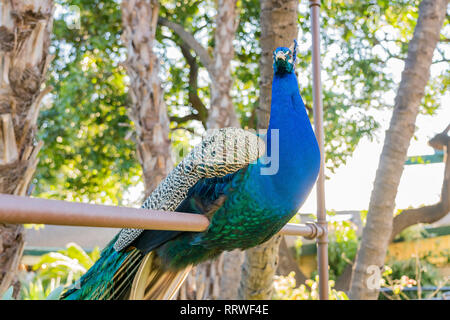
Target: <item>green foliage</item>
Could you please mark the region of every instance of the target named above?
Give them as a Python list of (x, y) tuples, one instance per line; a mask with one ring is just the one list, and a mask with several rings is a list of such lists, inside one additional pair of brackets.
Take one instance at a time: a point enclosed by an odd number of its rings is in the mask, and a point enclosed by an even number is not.
[[(125, 70), (119, 63), (124, 60), (123, 49), (120, 44), (121, 22), (119, 5), (116, 1), (60, 0), (60, 14), (55, 16), (54, 27), (51, 50), (56, 56), (51, 65), (49, 84), (54, 87), (50, 100), (41, 111), (38, 124), (40, 128), (39, 138), (45, 142), (40, 154), (40, 161), (34, 182), (36, 187), (34, 194), (39, 197), (119, 204), (127, 187), (136, 184), (139, 179), (141, 169), (135, 159), (135, 145), (126, 136), (133, 129), (126, 113), (126, 95)], [(77, 6), (80, 10), (80, 28), (69, 28), (66, 22), (73, 13), (67, 8), (72, 5)]]
[(328, 250), (329, 264), (329, 278), (335, 280), (341, 275), (348, 264), (351, 264), (356, 255), (359, 241), (356, 232), (356, 225), (349, 221), (329, 222), (329, 246)]
[[(37, 279), (34, 283), (29, 283), (26, 290), (22, 288), (22, 292), (25, 292), (26, 300), (59, 300), (59, 298), (64, 289), (63, 286), (54, 287), (54, 282), (51, 283), (51, 285), (44, 289), (40, 280), (41, 279)], [(14, 300), (13, 295), (13, 288), (11, 285), (0, 300)]]
[[(127, 77), (122, 65), (126, 52), (120, 41), (121, 27), (120, 1), (57, 0), (58, 8), (55, 18), (51, 50), (56, 56), (50, 68), (51, 78), (49, 82), (54, 88), (39, 117), (39, 137), (44, 143), (34, 184), (34, 195), (48, 198), (121, 204), (126, 190), (140, 181), (141, 169), (135, 158), (135, 147), (132, 140), (133, 126), (126, 114), (127, 92)], [(363, 136), (372, 139), (379, 125), (376, 119), (379, 111), (392, 107), (399, 76), (393, 73), (391, 68), (404, 60), (417, 18), (418, 1), (394, 0), (367, 1), (323, 1), (321, 13), (322, 72), (326, 162), (328, 174), (346, 162)], [(209, 87), (211, 83), (206, 71), (193, 51), (189, 51), (196, 67), (190, 65), (180, 49), (182, 41), (166, 27), (157, 28), (155, 50), (162, 63), (160, 72), (172, 128), (171, 137), (175, 149), (188, 149), (203, 131), (210, 98)], [(232, 97), (243, 127), (255, 128), (255, 111), (258, 106), (259, 91), (260, 29), (260, 1), (237, 1), (239, 22), (234, 43), (235, 57), (232, 63), (233, 86)], [(160, 15), (180, 24), (188, 31), (212, 54), (214, 45), (216, 1), (183, 0), (183, 2), (161, 1)], [(297, 72), (304, 101), (310, 110), (312, 102), (312, 89), (309, 6), (300, 2), (298, 24), (300, 29)], [(438, 45), (434, 63), (441, 66), (440, 71), (430, 79), (420, 112), (432, 115), (450, 82), (449, 71), (444, 55), (443, 43)], [(69, 28), (73, 15), (69, 6), (77, 6), (80, 10), (80, 28)], [(195, 67), (199, 70), (193, 87), (189, 82), (189, 76)], [(189, 98), (189, 93), (196, 93), (202, 106), (194, 105)]]
[(2, 300), (13, 300), (13, 287), (11, 287), (13, 286), (9, 287), (3, 295), (1, 299)]
[[(161, 27), (157, 29), (156, 38), (159, 41), (155, 44), (158, 55), (161, 61), (161, 75), (165, 97), (172, 128), (181, 129), (176, 138), (172, 135), (172, 141), (184, 134), (202, 134), (208, 114), (204, 109), (208, 106), (210, 97), (209, 88), (209, 81), (207, 73), (193, 51), (186, 49), (193, 58), (194, 66), (190, 65), (181, 50), (181, 46), (186, 46), (179, 37), (167, 28)], [(167, 1), (161, 3), (160, 16), (180, 24), (189, 32), (211, 53), (214, 36), (214, 10), (215, 3), (211, 1), (185, 0), (182, 5)], [(189, 99), (190, 92), (198, 96), (202, 104), (200, 108)], [(193, 87), (189, 81), (191, 71), (199, 69)]]
[(419, 259), (413, 258), (403, 261), (392, 261), (388, 262), (388, 264), (390, 271), (388, 274), (392, 279), (401, 279), (404, 275), (412, 279), (416, 279), (421, 278), (421, 285), (437, 285), (440, 277), (437, 268), (435, 264), (431, 263), (427, 257), (423, 257)]
[(69, 243), (64, 250), (56, 252), (51, 252), (42, 256), (38, 263), (33, 266), (33, 272), (24, 275), (21, 280), (22, 284), (21, 293), (22, 300), (32, 300), (53, 299), (61, 294), (62, 288), (71, 284), (80, 278), (95, 262), (100, 256), (100, 251), (97, 247), (89, 254), (84, 251), (81, 247), (74, 243)]
[[(378, 123), (375, 119), (378, 110), (392, 108), (400, 74), (392, 72), (392, 66), (401, 65), (406, 57), (409, 41), (412, 37), (418, 14), (419, 1), (398, 0), (394, 1), (380, 0), (367, 2), (342, 0), (340, 1), (324, 1), (321, 8), (321, 33), (323, 72), (323, 99), (325, 123), (325, 147), (327, 154), (327, 167), (332, 171), (346, 160), (362, 137), (372, 138)], [(432, 77), (427, 87), (427, 94), (422, 104), (422, 111), (431, 115), (439, 104), (439, 100), (448, 89), (449, 75), (448, 68), (442, 68), (437, 76)], [(309, 11), (307, 4), (302, 4), (300, 8), (301, 43), (308, 41), (310, 32), (308, 15)], [(306, 68), (310, 61), (310, 54), (308, 46), (299, 54), (307, 59), (302, 59), (301, 66)], [(301, 84), (312, 83), (309, 68), (300, 73), (306, 78)], [(440, 43), (436, 51), (440, 52), (445, 43)], [(309, 93), (304, 96), (307, 101), (311, 101)], [(442, 53), (435, 61), (443, 58)], [(310, 92), (310, 87), (304, 89)]]
[(395, 240), (407, 241), (411, 241), (419, 239), (428, 238), (434, 235), (428, 231), (427, 230), (424, 224), (418, 224), (409, 227), (403, 230), (396, 236)]
[[(398, 300), (403, 299), (429, 299), (433, 297), (441, 295), (439, 289), (447, 284), (450, 279), (449, 277), (445, 278), (442, 277), (435, 263), (432, 262), (430, 258), (436, 255), (438, 253), (430, 253), (421, 257), (413, 257), (410, 259), (403, 261), (388, 261), (387, 265), (384, 267), (383, 278), (381, 282), (382, 287), (391, 289), (391, 293), (381, 293), (379, 298), (384, 299)], [(435, 291), (422, 292), (420, 289), (425, 286), (433, 286), (437, 288)], [(406, 292), (405, 288), (416, 286), (418, 291)], [(449, 253), (443, 252), (438, 254), (447, 258), (449, 258)]]
[[(329, 274), (329, 278), (336, 281), (346, 268), (348, 264), (352, 264), (357, 252), (359, 241), (356, 233), (357, 227), (355, 224), (350, 221), (330, 221), (328, 224), (328, 230), (329, 232), (328, 237), (329, 241), (328, 246)], [(302, 243), (300, 236), (299, 239), (295, 246), (298, 258), (300, 258)], [(333, 215), (333, 212), (327, 212), (328, 215)], [(314, 275), (318, 274), (316, 270), (313, 274)]]
[[(276, 276), (274, 281), (274, 285), (275, 291), (273, 299), (278, 300), (319, 300), (318, 283), (320, 282), (317, 275), (314, 280), (307, 280), (306, 283), (296, 287), (295, 274), (296, 273), (292, 272), (287, 276)], [(347, 295), (343, 291), (339, 291), (333, 288), (334, 286), (334, 281), (330, 280), (329, 283), (329, 300), (348, 300)]]
[[(418, 256), (414, 256), (407, 260), (399, 261), (392, 259), (386, 262), (381, 283), (382, 287), (391, 289), (391, 293), (380, 293), (380, 299), (429, 299), (441, 295), (439, 288), (446, 285), (450, 279), (449, 277), (444, 277), (439, 273), (438, 265), (447, 265), (450, 261), (450, 252), (448, 249), (440, 252), (434, 251), (430, 251), (424, 255)], [(435, 236), (424, 228), (424, 225), (420, 224), (408, 228), (402, 231), (399, 236), (402, 241), (413, 241), (427, 238)], [(422, 286), (431, 286), (438, 288), (434, 291), (421, 292)], [(416, 286), (419, 291), (406, 292), (405, 288)]]
[(47, 295), (46, 300), (59, 300), (59, 299), (61, 295), (64, 290), (64, 288), (63, 286), (59, 286), (53, 290)]
[(241, 1), (239, 6), (240, 18), (238, 27), (236, 31), (235, 52), (235, 60), (233, 61), (232, 70), (234, 82), (232, 92), (233, 102), (241, 122), (242, 127), (256, 128), (256, 110), (259, 104), (259, 78), (260, 80), (259, 62), (261, 54), (261, 50), (259, 42), (261, 32), (259, 19), (260, 7), (259, 1), (251, 0), (246, 1)]
[(57, 300), (61, 294), (65, 286), (60, 285), (56, 279), (52, 279), (48, 285), (44, 286), (40, 278), (37, 278), (23, 285), (22, 283), (21, 294), (23, 300)]

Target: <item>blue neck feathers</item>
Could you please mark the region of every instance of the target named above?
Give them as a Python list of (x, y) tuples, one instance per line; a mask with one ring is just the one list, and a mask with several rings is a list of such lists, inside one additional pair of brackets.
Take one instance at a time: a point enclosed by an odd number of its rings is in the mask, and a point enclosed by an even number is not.
[(259, 162), (257, 166), (260, 172), (257, 179), (265, 191), (272, 197), (276, 196), (289, 207), (298, 208), (307, 197), (316, 179), (320, 164), (320, 155), (316, 139), (302, 99), (300, 95), (296, 76), (293, 72), (280, 75), (275, 74), (272, 86), (271, 116), (267, 133), (267, 155), (271, 162), (265, 165)]

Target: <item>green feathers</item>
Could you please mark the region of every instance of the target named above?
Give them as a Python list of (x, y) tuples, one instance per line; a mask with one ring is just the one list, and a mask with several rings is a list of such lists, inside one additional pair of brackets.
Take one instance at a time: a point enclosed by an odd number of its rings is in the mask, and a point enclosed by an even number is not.
[(132, 249), (126, 252), (115, 252), (113, 245), (117, 238), (117, 235), (102, 252), (100, 259), (88, 271), (84, 276), (67, 290), (60, 299), (67, 300), (99, 300), (122, 299), (128, 295), (132, 281), (138, 269), (143, 256), (138, 250)]

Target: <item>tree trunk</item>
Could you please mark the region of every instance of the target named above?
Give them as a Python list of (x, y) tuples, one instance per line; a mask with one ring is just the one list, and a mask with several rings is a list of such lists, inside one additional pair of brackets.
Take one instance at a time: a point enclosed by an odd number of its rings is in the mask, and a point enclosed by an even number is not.
[(158, 75), (159, 67), (159, 62), (153, 50), (159, 11), (159, 3), (155, 0), (131, 0), (122, 2), (123, 41), (127, 49), (127, 60), (125, 64), (130, 79), (129, 94), (131, 101), (129, 108), (129, 117), (134, 123), (136, 131), (137, 149), (137, 155), (143, 169), (145, 188), (145, 196), (148, 196), (173, 168), (173, 164), (171, 156), (171, 144), (169, 138), (169, 119), (160, 80)]
[[(236, 0), (219, 0), (217, 9), (215, 39), (215, 45), (213, 55), (214, 59), (205, 64), (211, 77), (211, 103), (208, 114), (207, 129), (214, 129), (226, 127), (240, 127), (230, 94), (232, 83), (230, 63), (234, 56), (233, 42), (237, 25), (237, 19)], [(181, 288), (179, 298), (184, 299), (220, 299), (225, 300), (236, 299), (241, 273), (240, 267), (243, 260), (243, 253), (239, 249), (229, 252), (225, 252), (216, 260), (203, 263), (195, 267), (188, 276), (185, 285)], [(185, 38), (181, 37), (185, 43), (189, 43), (202, 61), (202, 53)]]
[(184, 300), (231, 300), (236, 299), (239, 283), (241, 276), (241, 267), (244, 256), (243, 252), (239, 250), (235, 250), (230, 252), (225, 252), (217, 259), (200, 264), (191, 270), (185, 282), (181, 288), (178, 298)]
[(272, 298), (274, 288), (273, 285), (273, 278), (277, 269), (278, 261), (278, 254), (279, 246), (282, 236), (276, 235), (266, 242), (256, 247), (249, 249), (245, 252), (245, 259), (242, 268), (242, 273), (241, 282), (238, 293), (239, 299), (250, 300), (267, 300)]
[[(238, 24), (236, 0), (219, 0), (217, 7), (216, 25), (213, 69), (213, 77), (211, 87), (211, 104), (208, 116), (207, 125), (207, 129), (214, 129), (228, 127), (241, 127), (237, 117), (231, 97), (232, 78), (231, 71), (231, 61), (234, 56), (234, 51), (233, 42)], [(212, 292), (217, 292), (217, 298), (227, 300), (236, 299), (241, 273), (240, 267), (243, 261), (244, 253), (239, 250), (234, 250), (230, 252), (224, 252), (218, 260), (210, 262), (212, 268), (216, 267), (220, 272), (220, 279), (214, 287), (217, 288)]]
[(271, 98), (273, 74), (273, 51), (280, 46), (289, 47), (295, 38), (297, 40), (298, 30), (297, 22), (298, 18), (298, 1), (290, 0), (264, 0), (260, 1), (261, 7), (260, 20), (261, 30), (260, 43), (262, 51), (260, 61), (260, 92), (259, 107), (257, 113), (257, 128), (267, 128), (269, 123), (271, 102)]
[(409, 45), (407, 58), (395, 101), (393, 115), (386, 136), (375, 180), (370, 202), (366, 225), (364, 229), (354, 268), (350, 289), (350, 295), (352, 299), (377, 299), (379, 291), (376, 284), (372, 286), (376, 270), (371, 268), (383, 268), (386, 253), (392, 231), (393, 215), (398, 187), (411, 138), (414, 132), (416, 118), (429, 76), (429, 71), (434, 50), (439, 39), (440, 31), (446, 12), (447, 0), (423, 0), (419, 7), (419, 16), (412, 40)]
[[(267, 128), (269, 122), (271, 101), (271, 91), (273, 76), (273, 66), (272, 53), (275, 48), (280, 46), (289, 47), (298, 34), (297, 20), (298, 16), (298, 1), (291, 0), (287, 1), (283, 0), (264, 0), (260, 2), (261, 6), (260, 24), (261, 26), (261, 36), (260, 41), (262, 49), (260, 63), (260, 103), (257, 115), (257, 124), (258, 128)], [(270, 299), (273, 292), (273, 277), (277, 268), (278, 256), (278, 249), (281, 239), (278, 235), (260, 246), (247, 250), (245, 254), (245, 259), (242, 269), (243, 271), (239, 291), (239, 299)]]
[[(46, 79), (46, 74), (51, 58), (48, 52), (53, 20), (52, 14), (53, 8), (53, 0), (16, 1), (10, 0), (1, 0), (0, 13), (0, 161), (0, 193), (20, 195), (28, 195), (30, 182), (34, 173), (38, 160), (37, 156), (43, 142), (35, 142), (36, 123), (42, 98), (49, 92), (51, 88), (40, 89)], [(0, 224), (0, 297), (6, 289), (16, 281), (16, 271), (22, 255), (24, 244), (24, 233), (22, 225)]]
[(231, 68), (230, 64), (234, 56), (234, 52), (233, 41), (235, 37), (235, 32), (238, 24), (236, 4), (237, 0), (219, 0), (216, 19), (215, 44), (213, 55), (213, 65), (211, 89), (211, 103), (207, 125), (207, 129), (214, 129), (228, 127), (240, 127), (240, 126), (233, 104), (230, 93), (232, 85)]

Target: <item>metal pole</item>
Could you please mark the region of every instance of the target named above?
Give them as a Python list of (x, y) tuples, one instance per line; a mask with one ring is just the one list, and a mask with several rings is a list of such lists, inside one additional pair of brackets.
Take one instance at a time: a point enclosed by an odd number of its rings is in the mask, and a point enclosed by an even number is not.
[(315, 132), (319, 145), (321, 156), (321, 166), (316, 186), (317, 190), (317, 224), (325, 232), (317, 238), (318, 267), (319, 277), (319, 296), (321, 300), (328, 300), (328, 242), (325, 202), (324, 181), (325, 183), (324, 172), (325, 157), (324, 148), (323, 113), (322, 100), (321, 83), (320, 42), (320, 0), (310, 0), (311, 25), (312, 35), (312, 61), (313, 83), (313, 100), (314, 120)]
[[(17, 224), (30, 223), (57, 225), (126, 228), (132, 228), (158, 230), (191, 231), (198, 232), (205, 231), (209, 225), (209, 220), (204, 216), (195, 214), (161, 211), (123, 207), (100, 205), (34, 198), (0, 194), (0, 222)], [(284, 235), (293, 235), (311, 238), (323, 234), (323, 230), (315, 224), (288, 224), (279, 232)]]
[(193, 231), (203, 231), (209, 226), (209, 221), (205, 216), (192, 214), (170, 212), (123, 207), (100, 205), (34, 198), (0, 194), (0, 222), (20, 224), (21, 223), (32, 223), (58, 225), (103, 227), (118, 228), (136, 228), (160, 230)]

